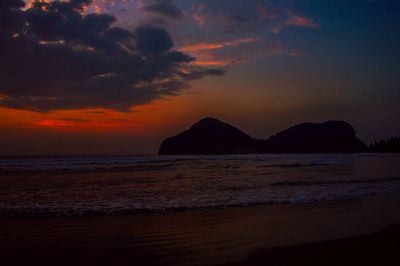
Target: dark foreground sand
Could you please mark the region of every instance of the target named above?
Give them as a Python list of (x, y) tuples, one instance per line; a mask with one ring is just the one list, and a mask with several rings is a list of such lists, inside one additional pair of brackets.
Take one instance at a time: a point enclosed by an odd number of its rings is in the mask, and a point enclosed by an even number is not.
[[(393, 226), (381, 232), (369, 235), (302, 245), (287, 247), (265, 249), (254, 252), (244, 259), (230, 263), (220, 264), (220, 266), (251, 265), (309, 265), (323, 265), (327, 266), (334, 265), (399, 265), (400, 261), (400, 226)], [(153, 263), (144, 261), (136, 257), (135, 251), (130, 251), (126, 250), (118, 251), (113, 250), (107, 257), (102, 254), (98, 254), (95, 256), (87, 256), (87, 254), (82, 254), (78, 251), (67, 256), (59, 255), (50, 253), (46, 255), (38, 256), (28, 256), (23, 252), (19, 253), (1, 254), (1, 261), (2, 265), (150, 265)], [(172, 262), (158, 263), (154, 262), (154, 265), (171, 265), (180, 264), (179, 261)], [(188, 262), (187, 265), (197, 265), (195, 261), (192, 263)]]
[(141, 214), (121, 216), (24, 219), (0, 219), (0, 265), (156, 265), (400, 265), (400, 227), (394, 224), (400, 224), (400, 194), (392, 194), (328, 203), (250, 207), (226, 209), (154, 214)]
[(230, 263), (224, 265), (281, 265), (326, 265), (324, 266), (337, 265), (400, 265), (400, 226), (392, 226), (385, 230), (374, 234), (354, 237), (344, 239), (327, 241), (281, 248), (271, 248), (254, 252), (245, 259)]

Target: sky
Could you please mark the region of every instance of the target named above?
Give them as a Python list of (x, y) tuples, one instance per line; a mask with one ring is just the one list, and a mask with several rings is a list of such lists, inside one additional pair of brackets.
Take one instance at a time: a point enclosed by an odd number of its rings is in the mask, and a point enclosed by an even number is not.
[(0, 2), (0, 154), (155, 154), (162, 140), (180, 132), (203, 117), (214, 117), (227, 122), (258, 138), (266, 138), (286, 128), (302, 122), (321, 122), (329, 120), (343, 120), (353, 124), (359, 137), (367, 143), (400, 134), (400, 78), (398, 64), (400, 60), (400, 2), (395, 0), (156, 0), (65, 0), (61, 1), (41, 0), (5, 0)]

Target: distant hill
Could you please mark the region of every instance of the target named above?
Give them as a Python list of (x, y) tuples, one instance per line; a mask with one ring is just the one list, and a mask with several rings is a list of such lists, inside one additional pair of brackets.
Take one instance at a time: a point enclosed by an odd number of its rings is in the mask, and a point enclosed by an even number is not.
[(386, 140), (377, 141), (370, 145), (370, 150), (374, 152), (380, 152), (391, 153), (395, 152), (396, 153), (400, 152), (400, 137), (393, 137)]
[(226, 123), (220, 121), (214, 118), (205, 118), (196, 123), (189, 129), (173, 137), (168, 138), (163, 141), (159, 150), (159, 154), (169, 154), (173, 155), (182, 154), (229, 154), (252, 153), (346, 153), (367, 151), (367, 146), (357, 138), (353, 127), (348, 123), (341, 121), (330, 121), (323, 123), (303, 123), (287, 129), (265, 140), (254, 139), (240, 130)]

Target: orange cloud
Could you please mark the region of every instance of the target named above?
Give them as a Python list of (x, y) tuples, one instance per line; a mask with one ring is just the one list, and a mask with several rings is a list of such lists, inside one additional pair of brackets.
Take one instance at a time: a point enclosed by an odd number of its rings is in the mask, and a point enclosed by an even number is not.
[[(166, 114), (165, 110), (171, 110), (172, 108), (167, 101), (160, 100), (152, 104), (137, 106), (134, 111), (129, 113), (121, 112), (105, 109), (88, 109), (66, 110), (44, 113), (6, 108), (0, 108), (0, 122), (4, 130), (8, 129), (28, 131), (37, 130), (73, 132), (108, 132), (106, 133), (128, 132), (133, 135), (141, 135), (146, 136), (155, 132), (166, 125), (162, 115)], [(152, 111), (157, 109), (157, 113)]]
[(74, 131), (87, 131), (91, 132), (96, 131), (125, 131), (133, 130), (137, 131), (142, 130), (141, 125), (132, 120), (126, 119), (110, 119), (104, 118), (103, 120), (97, 121), (82, 121), (71, 119), (47, 119), (38, 121), (34, 123), (34, 127), (53, 129), (59, 130)]
[[(241, 39), (219, 43), (201, 43), (181, 48), (180, 50), (190, 54), (198, 60), (192, 62), (193, 65), (208, 67), (229, 67), (234, 65), (246, 63), (252, 59), (280, 55), (289, 53), (281, 43), (277, 42), (266, 43), (261, 41), (257, 38), (245, 38)], [(258, 42), (250, 46), (242, 47), (235, 49), (223, 49), (227, 47), (237, 46), (246, 43), (252, 43), (254, 42)], [(300, 55), (293, 52), (290, 56), (298, 56)]]
[(237, 40), (229, 41), (218, 43), (200, 43), (192, 45), (181, 47), (179, 50), (183, 52), (194, 52), (208, 50), (213, 50), (220, 49), (231, 46), (236, 46), (241, 44), (250, 43), (256, 42), (259, 41), (259, 38), (243, 38)]
[(195, 10), (193, 15), (192, 16), (195, 21), (196, 21), (199, 26), (204, 26), (206, 22), (206, 16), (202, 14), (202, 12), (205, 8), (207, 6), (203, 3), (197, 3), (194, 8)]
[(192, 52), (206, 50), (211, 50), (220, 49), (224, 47), (224, 46), (225, 45), (221, 44), (201, 43), (193, 45), (184, 47), (183, 46), (180, 50), (183, 52)]
[(203, 66), (208, 67), (206, 66), (213, 67), (213, 66), (218, 67), (216, 66), (223, 67), (230, 66), (246, 62), (247, 61), (241, 58), (237, 58), (235, 59), (230, 59), (212, 60), (198, 60), (193, 63), (194, 65)]
[(201, 66), (223, 66), (227, 64), (229, 64), (229, 62), (221, 60), (220, 61), (214, 60), (216, 61), (203, 61), (199, 60), (201, 61), (196, 61), (194, 64)]
[(102, 13), (103, 12), (102, 8), (98, 5), (94, 3), (93, 6), (95, 14), (96, 13)]
[(46, 127), (55, 128), (68, 127), (73, 125), (74, 124), (63, 120), (42, 120), (37, 122), (36, 121), (36, 125)]
[(0, 121), (4, 127), (15, 128), (22, 128), (25, 130), (38, 130), (62, 132), (95, 133), (120, 134), (125, 132), (135, 136), (145, 136), (147, 137), (155, 135), (177, 123), (181, 123), (181, 121), (175, 117), (182, 115), (182, 110), (187, 110), (191, 108), (190, 104), (186, 104), (186, 96), (182, 94), (182, 97), (175, 98), (161, 99), (145, 105), (136, 106), (134, 112), (122, 112), (106, 109), (84, 109), (57, 111), (46, 113), (41, 113), (17, 110), (6, 108), (0, 108)]
[(51, 1), (49, 0), (27, 0), (25, 1), (27, 6), (29, 7), (33, 5), (32, 4), (35, 2), (44, 3), (48, 3)]
[(293, 15), (287, 20), (286, 25), (291, 25), (299, 27), (316, 28), (320, 27), (319, 26), (319, 24), (304, 16)]
[(193, 18), (197, 23), (198, 24), (201, 26), (205, 25), (206, 21), (206, 17), (203, 15), (199, 14), (195, 14), (194, 13)]
[(298, 15), (290, 14), (287, 20), (282, 23), (279, 24), (272, 29), (272, 32), (276, 33), (280, 33), (281, 31), (287, 27), (292, 26), (296, 27), (309, 28), (319, 28), (320, 25), (312, 20), (312, 19), (302, 16)]
[[(49, 3), (52, 1), (48, 0), (26, 0), (25, 2), (26, 4), (24, 8), (25, 9), (27, 9), (33, 7), (33, 4), (36, 3)], [(46, 7), (47, 6), (43, 5), (40, 7), (42, 11), (46, 11)]]

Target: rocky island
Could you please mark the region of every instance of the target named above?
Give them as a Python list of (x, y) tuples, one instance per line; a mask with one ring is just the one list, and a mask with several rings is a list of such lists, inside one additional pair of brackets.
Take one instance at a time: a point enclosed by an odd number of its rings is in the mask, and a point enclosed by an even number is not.
[(163, 141), (159, 150), (159, 154), (164, 155), (195, 154), (234, 154), (257, 153), (343, 153), (364, 152), (368, 150), (367, 146), (363, 142), (357, 138), (354, 128), (348, 123), (341, 121), (329, 121), (322, 123), (303, 123), (289, 128), (280, 132), (265, 140), (253, 138), (240, 130), (215, 118), (204, 118), (196, 123), (187, 130), (173, 137), (168, 138)]

